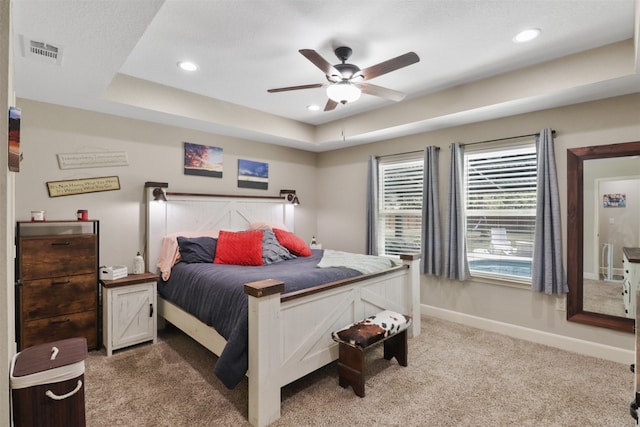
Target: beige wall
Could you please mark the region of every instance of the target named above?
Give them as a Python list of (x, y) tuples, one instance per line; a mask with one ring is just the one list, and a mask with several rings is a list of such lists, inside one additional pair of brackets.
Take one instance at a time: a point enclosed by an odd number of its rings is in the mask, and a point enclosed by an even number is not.
[[(621, 97), (451, 128), (377, 143), (319, 154), (317, 176), (320, 184), (318, 190), (318, 239), (327, 247), (360, 252), (365, 250), (366, 234), (365, 216), (367, 159), (369, 155), (384, 155), (421, 149), (429, 145), (440, 146), (440, 193), (441, 213), (443, 221), (448, 188), (449, 144), (453, 142), (471, 142), (531, 133), (550, 127), (556, 130), (555, 148), (562, 214), (566, 219), (566, 148), (640, 140), (640, 94)], [(422, 304), (429, 306), (548, 332), (631, 350), (634, 342), (632, 335), (566, 322), (566, 313), (555, 309), (555, 298), (534, 293), (527, 289), (508, 287), (476, 280), (464, 283), (453, 282), (422, 276)], [(566, 260), (566, 224), (562, 225)]]
[[(29, 220), (31, 210), (45, 210), (47, 219), (74, 219), (76, 209), (88, 209), (90, 219), (100, 219), (100, 264), (105, 265), (128, 265), (130, 269), (136, 252), (143, 249), (144, 235), (143, 184), (147, 181), (169, 182), (169, 191), (223, 194), (242, 194), (278, 196), (280, 189), (296, 189), (302, 204), (295, 210), (295, 232), (308, 241), (316, 233), (315, 154), (303, 151), (150, 123), (19, 99), (18, 103), (22, 110), (22, 149), (24, 156), (20, 172), (16, 178), (16, 220)], [(224, 169), (222, 178), (196, 177), (183, 174), (183, 141), (223, 148)], [(45, 182), (114, 175), (119, 177), (121, 190), (50, 198)], [(102, 152), (107, 151), (126, 151), (129, 166), (74, 169), (59, 170), (56, 154), (64, 153)], [(244, 159), (267, 162), (269, 166), (269, 190), (250, 190), (237, 188), (237, 159)]]

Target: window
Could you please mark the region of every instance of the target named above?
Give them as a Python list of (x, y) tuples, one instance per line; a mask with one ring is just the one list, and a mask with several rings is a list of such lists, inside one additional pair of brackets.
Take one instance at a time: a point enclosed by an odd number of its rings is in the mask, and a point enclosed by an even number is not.
[(423, 178), (423, 158), (409, 158), (381, 159), (379, 164), (378, 173), (378, 251), (378, 255), (398, 255), (402, 253), (411, 253), (420, 252), (421, 244), (422, 200)]
[(531, 264), (535, 226), (537, 177), (535, 144), (498, 150), (477, 151), (465, 153), (465, 191), (467, 254), (472, 275), (491, 276), (504, 279), (521, 280), (531, 279)]

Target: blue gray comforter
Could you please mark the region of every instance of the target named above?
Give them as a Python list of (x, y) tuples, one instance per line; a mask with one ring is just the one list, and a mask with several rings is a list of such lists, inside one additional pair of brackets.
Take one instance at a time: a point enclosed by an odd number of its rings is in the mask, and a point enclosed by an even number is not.
[(361, 275), (358, 271), (343, 267), (316, 268), (322, 257), (323, 250), (313, 250), (312, 257), (299, 257), (294, 259), (257, 267), (200, 263), (189, 264), (180, 262), (174, 266), (168, 281), (159, 280), (158, 285), (158, 292), (165, 299), (172, 302), (210, 326), (226, 339), (227, 343), (214, 368), (214, 372), (228, 388), (233, 388), (243, 379), (248, 367), (248, 300), (243, 288), (245, 283), (268, 279), (274, 279), (284, 282), (286, 293), (342, 279)]

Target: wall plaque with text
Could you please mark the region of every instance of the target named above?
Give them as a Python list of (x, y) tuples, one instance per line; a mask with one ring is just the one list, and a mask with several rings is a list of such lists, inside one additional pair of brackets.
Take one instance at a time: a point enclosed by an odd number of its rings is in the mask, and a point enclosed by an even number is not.
[(109, 176), (107, 177), (102, 177), (81, 179), (47, 182), (49, 197), (55, 197), (89, 193), (107, 191), (120, 190), (120, 185), (118, 176)]

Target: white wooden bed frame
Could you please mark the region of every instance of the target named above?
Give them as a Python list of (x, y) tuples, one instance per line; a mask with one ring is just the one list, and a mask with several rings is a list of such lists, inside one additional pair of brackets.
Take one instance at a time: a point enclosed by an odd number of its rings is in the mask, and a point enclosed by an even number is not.
[[(283, 284), (270, 279), (245, 285), (249, 303), (249, 319), (248, 416), (250, 424), (260, 427), (268, 425), (280, 417), (280, 391), (282, 387), (337, 359), (338, 347), (331, 337), (332, 331), (384, 309), (388, 309), (411, 315), (415, 319), (409, 332), (412, 337), (420, 334), (419, 255), (403, 256), (403, 265), (389, 273), (368, 275), (293, 294), (281, 295)], [(282, 223), (293, 232), (293, 205), (277, 197), (240, 197), (166, 192), (167, 203), (153, 202), (153, 188), (146, 188), (147, 222), (147, 260), (149, 271), (157, 271), (156, 262), (160, 253), (162, 238), (166, 234), (183, 231), (245, 230), (251, 222)], [(218, 356), (227, 342), (216, 331), (182, 309), (158, 296), (158, 315), (177, 327)]]

